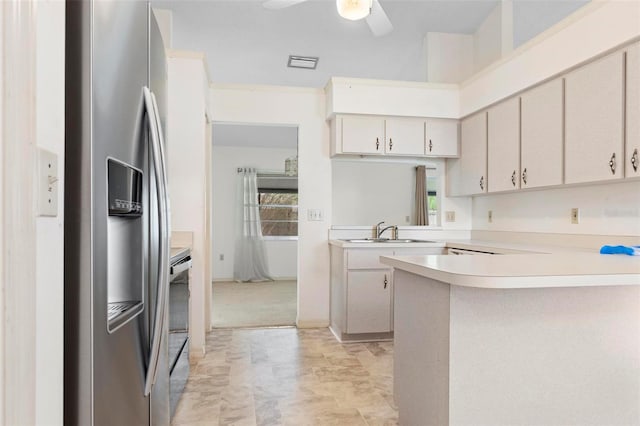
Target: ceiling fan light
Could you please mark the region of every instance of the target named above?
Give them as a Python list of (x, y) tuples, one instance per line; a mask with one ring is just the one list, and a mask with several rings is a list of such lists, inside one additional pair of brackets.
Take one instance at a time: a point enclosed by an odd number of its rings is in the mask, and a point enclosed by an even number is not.
[(371, 10), (372, 0), (336, 0), (337, 8), (339, 15), (344, 18), (350, 20), (357, 20), (365, 18), (369, 15)]

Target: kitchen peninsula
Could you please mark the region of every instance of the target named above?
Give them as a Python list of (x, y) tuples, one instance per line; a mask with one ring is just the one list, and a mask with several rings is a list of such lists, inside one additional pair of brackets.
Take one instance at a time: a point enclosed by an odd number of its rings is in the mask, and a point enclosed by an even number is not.
[(486, 256), (432, 256), (380, 257), (382, 263), (394, 268), (394, 393), (402, 424), (460, 425), (477, 424), (505, 425), (510, 424), (640, 424), (640, 257), (635, 257), (563, 252), (552, 254), (529, 254)]

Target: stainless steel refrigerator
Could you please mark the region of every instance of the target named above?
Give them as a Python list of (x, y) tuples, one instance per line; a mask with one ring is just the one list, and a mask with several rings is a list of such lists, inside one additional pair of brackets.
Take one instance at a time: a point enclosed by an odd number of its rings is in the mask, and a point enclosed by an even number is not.
[(65, 264), (65, 286), (64, 425), (169, 425), (169, 375), (167, 344), (169, 213), (162, 129), (166, 114), (166, 62), (160, 34), (148, 2), (137, 0), (68, 0), (66, 4), (66, 43)]

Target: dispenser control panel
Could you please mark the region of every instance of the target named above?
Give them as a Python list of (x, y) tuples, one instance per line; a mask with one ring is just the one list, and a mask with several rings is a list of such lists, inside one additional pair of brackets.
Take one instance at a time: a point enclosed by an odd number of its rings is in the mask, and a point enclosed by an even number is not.
[(142, 205), (142, 198), (143, 176), (142, 172), (125, 164), (109, 158), (107, 162), (108, 182), (108, 202), (109, 216), (132, 217), (137, 217), (141, 216), (143, 212)]

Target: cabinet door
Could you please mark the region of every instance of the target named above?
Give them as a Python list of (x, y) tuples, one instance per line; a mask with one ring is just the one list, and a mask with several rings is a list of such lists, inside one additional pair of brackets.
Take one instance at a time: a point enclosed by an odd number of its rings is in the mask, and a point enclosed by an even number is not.
[(348, 283), (347, 296), (347, 333), (367, 333), (388, 332), (392, 330), (391, 307), (392, 282), (390, 269), (384, 270), (362, 271), (348, 271), (347, 278)]
[(488, 114), (488, 192), (496, 192), (510, 190), (519, 188), (520, 166), (520, 101), (518, 96), (507, 100), (489, 109)]
[(426, 156), (453, 157), (459, 156), (459, 145), (458, 140), (459, 130), (458, 120), (442, 120), (430, 119), (426, 121), (425, 152)]
[(556, 79), (526, 92), (521, 97), (521, 168), (520, 179), (522, 188), (555, 185), (562, 184), (563, 179), (562, 170), (564, 156), (563, 149), (563, 79)]
[(626, 68), (626, 126), (625, 175), (628, 177), (635, 177), (640, 176), (640, 75), (640, 43), (636, 43), (627, 49)]
[(390, 118), (385, 120), (385, 134), (386, 138), (385, 149), (385, 153), (391, 155), (403, 155), (424, 156), (424, 120), (420, 119), (402, 118)]
[(565, 182), (570, 183), (600, 181), (620, 178), (623, 174), (623, 125), (624, 87), (623, 52), (617, 52), (567, 74), (565, 78), (565, 130), (566, 134), (565, 149)]
[(447, 165), (447, 171), (448, 193), (450, 196), (471, 195), (484, 193), (487, 189), (487, 117), (486, 112), (482, 112), (471, 116), (461, 121), (460, 132), (460, 159), (448, 160)]
[(380, 154), (384, 153), (384, 119), (376, 117), (366, 117), (352, 116), (352, 117), (342, 117), (342, 152), (347, 153)]

